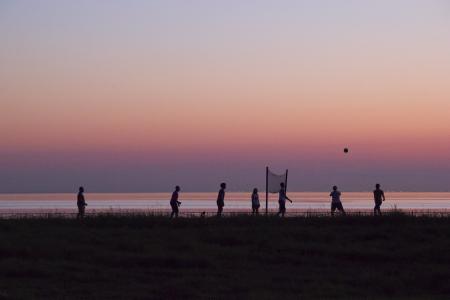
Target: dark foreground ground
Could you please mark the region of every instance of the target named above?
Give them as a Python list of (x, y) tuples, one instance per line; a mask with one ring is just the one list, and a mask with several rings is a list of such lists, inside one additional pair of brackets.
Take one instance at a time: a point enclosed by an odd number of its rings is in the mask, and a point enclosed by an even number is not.
[(412, 217), (393, 215), (379, 218), (369, 217), (304, 218), (244, 217), (169, 220), (163, 217), (130, 216), (126, 217), (103, 216), (87, 218), (82, 221), (61, 218), (0, 220), (0, 299), (134, 299), (147, 298), (170, 299), (178, 298), (215, 299), (345, 298), (448, 299), (450, 295), (450, 218)]

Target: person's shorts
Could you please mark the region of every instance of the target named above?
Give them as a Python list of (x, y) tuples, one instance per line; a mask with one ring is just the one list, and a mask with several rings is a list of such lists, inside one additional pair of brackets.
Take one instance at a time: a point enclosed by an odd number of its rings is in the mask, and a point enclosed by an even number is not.
[(224, 202), (217, 201), (217, 206), (221, 208), (225, 207), (224, 206)]
[(375, 201), (375, 208), (380, 208), (382, 204), (382, 201)]
[(331, 210), (334, 211), (337, 209), (340, 211), (343, 211), (344, 210), (341, 202), (332, 202), (331, 205)]
[(178, 206), (177, 204), (171, 204), (172, 211), (174, 212), (178, 212), (179, 211)]
[(260, 207), (260, 205), (252, 205), (252, 209), (259, 209)]
[(279, 210), (281, 211), (285, 211), (286, 209), (285, 202), (279, 201)]

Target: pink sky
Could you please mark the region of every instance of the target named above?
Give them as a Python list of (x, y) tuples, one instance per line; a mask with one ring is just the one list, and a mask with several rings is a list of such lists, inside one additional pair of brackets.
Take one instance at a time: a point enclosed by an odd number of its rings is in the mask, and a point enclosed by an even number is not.
[[(39, 4), (7, 1), (0, 5), (0, 36), (4, 45), (0, 53), (0, 96), (2, 107), (0, 114), (0, 178), (4, 183), (0, 191), (48, 191), (58, 176), (56, 191), (66, 191), (81, 183), (103, 191), (165, 190), (173, 185), (169, 180), (184, 181), (188, 189), (199, 191), (203, 188), (203, 175), (209, 178), (204, 190), (216, 189), (214, 180), (239, 181), (238, 189), (259, 183), (259, 171), (269, 164), (280, 170), (290, 168), (294, 177), (293, 187), (299, 190), (326, 189), (340, 176), (350, 190), (370, 189), (375, 181), (389, 178), (392, 189), (425, 190), (449, 190), (446, 186), (437, 186), (436, 181), (450, 180), (450, 123), (447, 118), (450, 111), (450, 29), (449, 8), (445, 1), (411, 1), (349, 2), (341, 5), (328, 1), (286, 1), (282, 5), (275, 1), (220, 4), (221, 9), (206, 1), (195, 1), (191, 4), (152, 2), (102, 4), (80, 1), (77, 5), (66, 2), (43, 1)], [(146, 181), (158, 182), (158, 178), (150, 178), (157, 172), (164, 172), (165, 180), (148, 187)], [(358, 172), (369, 174), (375, 165), (376, 173), (355, 184)], [(106, 169), (117, 175), (111, 184), (104, 175)], [(342, 147), (351, 147), (350, 155), (343, 156)], [(148, 176), (141, 184), (134, 184), (139, 176)], [(89, 174), (89, 182), (84, 182), (83, 171)], [(330, 177), (330, 166), (339, 169)], [(347, 168), (351, 174), (339, 173), (341, 168)], [(306, 181), (311, 172), (317, 175)]]

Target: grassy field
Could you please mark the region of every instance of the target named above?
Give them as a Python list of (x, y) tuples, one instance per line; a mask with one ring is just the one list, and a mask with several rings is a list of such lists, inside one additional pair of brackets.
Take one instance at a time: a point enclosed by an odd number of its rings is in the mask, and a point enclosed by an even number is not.
[(383, 217), (321, 217), (280, 219), (275, 217), (183, 218), (172, 220), (165, 217), (127, 216), (104, 216), (90, 217), (80, 221), (74, 219), (54, 218), (18, 219), (0, 220), (0, 299), (173, 299), (178, 298), (211, 299), (340, 298), (448, 299), (450, 295), (450, 218), (410, 217), (397, 214)]

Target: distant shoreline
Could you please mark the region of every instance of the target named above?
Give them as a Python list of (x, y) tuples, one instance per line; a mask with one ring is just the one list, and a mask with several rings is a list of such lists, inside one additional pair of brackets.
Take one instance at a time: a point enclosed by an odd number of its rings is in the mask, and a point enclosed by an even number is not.
[[(14, 219), (27, 218), (76, 218), (77, 214), (75, 209), (58, 211), (54, 210), (39, 210), (17, 211), (0, 210), (0, 218)], [(164, 210), (99, 210), (87, 212), (85, 217), (90, 218), (109, 216), (114, 217), (125, 217), (129, 218), (138, 217), (170, 217), (170, 212), (169, 208)], [(395, 209), (386, 209), (382, 211), (384, 216), (394, 216), (396, 215), (416, 217), (450, 217), (450, 209), (427, 210), (425, 209), (407, 210)], [(286, 217), (292, 218), (326, 217), (331, 216), (329, 210), (325, 209), (316, 209), (314, 210), (292, 210), (286, 213)], [(232, 211), (224, 212), (222, 217), (245, 217), (250, 216), (259, 217), (266, 216), (273, 217), (277, 215), (277, 210), (270, 209), (266, 215), (264, 208), (258, 215), (254, 215), (248, 210), (241, 209)], [(206, 211), (190, 210), (184, 210), (179, 215), (180, 218), (216, 217), (216, 211), (211, 209)], [(334, 217), (358, 217), (373, 216), (373, 210), (368, 209), (364, 210), (346, 209), (346, 216), (341, 216), (338, 212)]]

